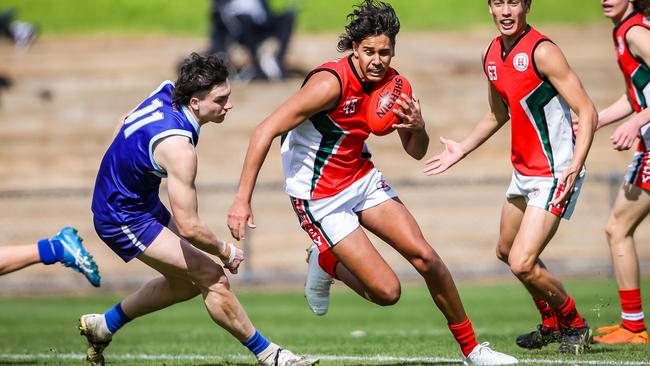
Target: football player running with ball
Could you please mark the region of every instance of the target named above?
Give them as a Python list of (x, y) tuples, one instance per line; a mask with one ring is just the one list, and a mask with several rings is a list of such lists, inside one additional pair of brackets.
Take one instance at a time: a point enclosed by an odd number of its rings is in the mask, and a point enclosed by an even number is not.
[[(232, 244), (218, 238), (198, 213), (198, 203), (195, 182), (197, 171), (197, 157), (195, 148), (202, 127), (212, 122), (221, 124), (232, 107), (227, 68), (223, 61), (215, 56), (201, 56), (194, 53), (182, 63), (177, 82), (165, 81), (119, 123), (112, 143), (102, 159), (96, 181), (92, 206), (95, 228), (99, 237), (126, 263), (136, 258), (161, 274), (102, 314), (85, 314), (80, 317), (80, 331), (88, 340), (87, 359), (92, 365), (104, 366), (104, 351), (118, 330), (132, 320), (201, 295), (206, 309), (212, 320), (238, 340), (254, 354), (261, 366), (309, 366), (319, 361), (297, 356), (269, 341), (256, 330), (231, 288), (224, 269), (236, 274), (245, 254)], [(162, 178), (166, 178), (171, 214), (159, 199), (159, 188)], [(220, 257), (223, 266), (214, 261), (207, 253)]]
[[(234, 238), (244, 240), (246, 227), (255, 227), (250, 203), (258, 174), (273, 140), (282, 135), (281, 151), (285, 178), (285, 187), (302, 228), (307, 232), (314, 244), (311, 251), (310, 272), (327, 273), (321, 286), (328, 286), (332, 278), (338, 278), (367, 300), (383, 306), (395, 304), (400, 299), (401, 285), (395, 273), (371, 243), (363, 228), (373, 233), (390, 245), (408, 260), (422, 276), (435, 303), (447, 319), (450, 330), (460, 345), (465, 364), (488, 365), (517, 364), (516, 358), (492, 350), (487, 343), (478, 343), (449, 271), (442, 260), (425, 239), (416, 221), (372, 163), (365, 142), (370, 133), (367, 114), (368, 100), (373, 89), (397, 73), (390, 65), (395, 49), (395, 38), (401, 25), (392, 7), (384, 2), (365, 0), (348, 17), (350, 21), (337, 46), (340, 52), (352, 50), (351, 54), (336, 61), (323, 64), (310, 72), (301, 89), (256, 127), (250, 141), (237, 193), (228, 215), (228, 225)], [(397, 102), (403, 111), (393, 109), (401, 122), (395, 125), (404, 149), (412, 158), (421, 159), (426, 153), (429, 141), (417, 98), (408, 98), (404, 93)]]
[[(574, 71), (570, 67), (559, 48), (546, 37), (527, 24), (526, 17), (530, 9), (532, 0), (488, 0), (489, 10), (501, 35), (492, 41), (483, 54), (484, 70), (489, 80), (488, 92), (489, 110), (467, 137), (460, 143), (440, 137), (445, 150), (428, 161), (425, 171), (428, 175), (440, 174), (458, 162), (483, 143), (511, 119), (513, 175), (501, 213), (500, 235), (496, 249), (497, 257), (508, 265), (513, 273), (529, 291), (542, 317), (542, 322), (535, 331), (519, 336), (515, 342), (523, 348), (534, 349), (559, 341), (561, 353), (580, 354), (589, 346), (591, 332), (586, 322), (579, 314), (574, 300), (566, 291), (561, 283), (545, 266), (539, 256), (554, 235), (562, 218), (568, 219), (574, 209), (584, 175), (583, 165), (592, 142), (597, 116), (594, 106)], [(571, 110), (575, 111), (582, 122), (576, 135), (572, 131)]]

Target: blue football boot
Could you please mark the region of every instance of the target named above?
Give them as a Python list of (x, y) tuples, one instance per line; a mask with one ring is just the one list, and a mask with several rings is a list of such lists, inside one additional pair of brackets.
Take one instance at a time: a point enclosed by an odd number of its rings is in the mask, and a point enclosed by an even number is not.
[(67, 267), (71, 268), (76, 271), (82, 273), (93, 286), (99, 287), (101, 278), (98, 267), (93, 258), (86, 250), (82, 244), (83, 239), (77, 235), (77, 230), (71, 227), (65, 227), (49, 240), (59, 242), (63, 248), (63, 255), (60, 261)]

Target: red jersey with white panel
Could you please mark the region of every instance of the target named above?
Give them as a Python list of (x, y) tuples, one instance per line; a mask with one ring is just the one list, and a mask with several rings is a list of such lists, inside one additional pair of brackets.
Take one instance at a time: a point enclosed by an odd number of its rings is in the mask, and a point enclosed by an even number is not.
[[(635, 112), (639, 112), (644, 109), (648, 108), (650, 101), (650, 69), (644, 61), (636, 57), (630, 52), (626, 39), (627, 32), (633, 27), (638, 26), (650, 29), (650, 22), (640, 13), (634, 12), (624, 19), (620, 24), (615, 27), (613, 32), (614, 42), (617, 49), (617, 55), (619, 67), (623, 73), (625, 80), (629, 99)], [(650, 147), (650, 133), (642, 130), (649, 128), (647, 124), (641, 131), (637, 151), (647, 151)]]
[[(339, 102), (332, 110), (317, 113), (289, 132), (282, 139), (281, 153), (285, 180), (285, 190), (291, 196), (302, 199), (316, 199), (333, 196), (340, 192), (370, 172), (374, 166), (370, 159), (371, 155), (365, 143), (370, 133), (367, 122), (367, 106), (372, 84), (364, 85), (355, 69), (350, 56), (326, 63), (313, 70), (307, 77), (304, 83), (317, 72), (330, 72), (338, 79), (341, 90)], [(393, 68), (387, 71), (385, 79), (397, 74)]]
[(575, 141), (572, 129), (570, 107), (551, 83), (540, 74), (534, 63), (534, 51), (540, 43), (551, 40), (528, 25), (525, 31), (509, 50), (504, 48), (501, 35), (491, 42), (484, 60), (484, 70), (489, 80), (502, 99), (510, 114), (512, 143), (511, 150), (511, 160), (516, 171), (525, 176), (550, 177), (559, 178), (564, 170), (570, 166), (575, 145)]

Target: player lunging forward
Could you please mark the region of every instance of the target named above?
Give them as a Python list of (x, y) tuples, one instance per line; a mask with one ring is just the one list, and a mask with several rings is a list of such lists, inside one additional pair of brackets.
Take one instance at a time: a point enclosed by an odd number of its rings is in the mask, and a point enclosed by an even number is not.
[[(489, 80), (488, 97), (490, 110), (462, 142), (439, 138), (446, 150), (427, 161), (425, 172), (430, 175), (442, 173), (477, 148), (509, 120), (511, 121), (513, 175), (501, 213), (500, 235), (496, 250), (498, 258), (510, 266), (511, 271), (529, 291), (542, 317), (542, 323), (537, 330), (517, 338), (516, 343), (523, 348), (540, 348), (551, 342), (561, 341), (559, 352), (579, 354), (589, 347), (590, 329), (578, 312), (573, 298), (567, 293), (562, 284), (544, 265), (539, 256), (554, 235), (562, 218), (568, 219), (574, 209), (584, 174), (583, 165), (592, 141), (596, 119), (595, 109), (577, 76), (568, 64), (559, 48), (546, 37), (527, 24), (526, 17), (530, 9), (532, 0), (488, 0), (489, 10), (501, 35), (492, 41), (483, 54), (484, 70)], [(571, 123), (571, 108), (583, 121), (574, 138)]]
[[(399, 300), (401, 288), (397, 276), (371, 243), (362, 227), (373, 233), (393, 247), (413, 265), (425, 280), (433, 300), (446, 317), (451, 331), (461, 347), (465, 364), (490, 365), (515, 364), (516, 358), (491, 350), (488, 345), (478, 343), (449, 271), (441, 259), (424, 238), (416, 221), (369, 159), (370, 155), (364, 143), (370, 132), (366, 117), (366, 103), (375, 85), (397, 73), (390, 65), (395, 49), (395, 39), (400, 27), (398, 18), (390, 5), (378, 1), (366, 0), (349, 15), (350, 22), (338, 45), (340, 51), (353, 51), (350, 55), (337, 61), (326, 63), (311, 72), (300, 89), (256, 128), (249, 144), (238, 191), (229, 212), (228, 222), (232, 235), (237, 239), (244, 239), (246, 226), (254, 227), (250, 203), (257, 176), (274, 138), (283, 135), (281, 151), (287, 192), (301, 225), (316, 245), (312, 252), (310, 269), (317, 270), (319, 258), (331, 277), (340, 279), (361, 296), (379, 305), (392, 305)], [(408, 98), (407, 102), (399, 101), (405, 112), (396, 112), (402, 121), (396, 127), (404, 149), (413, 158), (420, 159), (425, 155), (429, 141), (418, 100)]]
[[(201, 127), (210, 122), (221, 123), (232, 106), (227, 68), (221, 60), (214, 56), (206, 57), (193, 54), (181, 66), (179, 78), (175, 84), (167, 80), (125, 118), (102, 161), (96, 181), (92, 207), (97, 234), (110, 248), (126, 262), (136, 258), (161, 274), (103, 314), (86, 314), (80, 318), (80, 330), (89, 342), (87, 357), (92, 365), (104, 365), (103, 351), (117, 331), (128, 322), (139, 317), (200, 295), (212, 320), (241, 342), (258, 358), (260, 365), (287, 366), (312, 365), (318, 361), (296, 356), (264, 338), (254, 327), (231, 289), (223, 268), (205, 253), (217, 255), (231, 273), (237, 273), (239, 264), (244, 260), (244, 253), (233, 245), (218, 238), (199, 215), (195, 181), (197, 170), (197, 157), (195, 149)], [(162, 178), (167, 178), (171, 215), (159, 200), (159, 187)]]

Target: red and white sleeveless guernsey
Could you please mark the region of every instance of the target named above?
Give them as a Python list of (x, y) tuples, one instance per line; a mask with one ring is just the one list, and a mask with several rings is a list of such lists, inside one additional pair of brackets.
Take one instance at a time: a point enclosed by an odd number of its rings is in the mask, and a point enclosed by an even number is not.
[[(626, 34), (632, 27), (639, 26), (650, 29), (650, 22), (642, 14), (634, 12), (624, 19), (620, 24), (615, 27), (613, 32), (614, 42), (617, 49), (617, 56), (619, 66), (624, 75), (629, 99), (635, 112), (639, 112), (644, 109), (648, 108), (650, 101), (650, 68), (640, 59), (631, 54), (626, 39)], [(646, 151), (650, 148), (643, 139), (639, 139), (637, 151)]]
[(564, 170), (570, 166), (575, 144), (571, 122), (570, 108), (552, 84), (540, 74), (535, 65), (533, 55), (536, 48), (540, 43), (550, 40), (528, 25), (525, 31), (509, 50), (505, 50), (500, 35), (491, 42), (484, 60), (484, 70), (489, 80), (501, 97), (508, 109), (511, 120), (511, 133), (512, 139), (511, 158), (514, 169), (524, 176), (547, 177), (559, 178)]
[[(282, 161), (285, 178), (285, 190), (290, 196), (302, 199), (316, 199), (333, 196), (340, 192), (370, 172), (374, 166), (370, 159), (371, 155), (365, 143), (370, 133), (366, 119), (366, 107), (372, 85), (364, 86), (352, 63), (351, 55), (332, 62), (326, 63), (313, 70), (307, 77), (304, 83), (317, 72), (329, 72), (336, 76), (339, 82), (341, 91), (338, 103), (332, 110), (317, 113), (283, 136), (281, 149)], [(393, 68), (387, 71), (386, 78), (398, 74)]]

